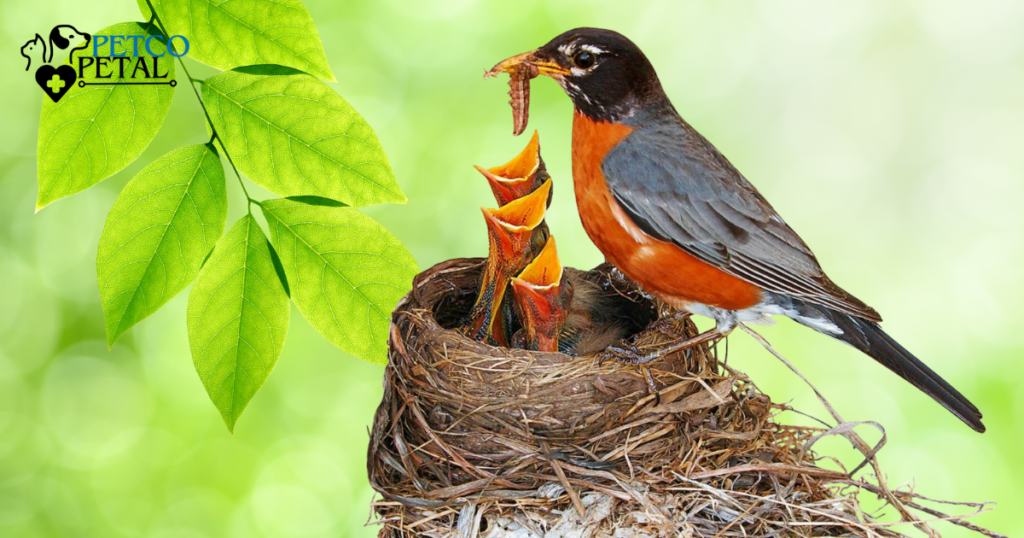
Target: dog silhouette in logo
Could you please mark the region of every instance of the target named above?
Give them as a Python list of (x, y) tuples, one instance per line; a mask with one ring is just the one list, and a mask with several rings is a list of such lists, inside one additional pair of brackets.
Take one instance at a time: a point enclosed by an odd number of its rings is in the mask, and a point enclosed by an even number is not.
[(38, 34), (31, 40), (21, 47), (21, 55), (28, 60), (26, 71), (30, 70), (35, 59), (38, 65), (35, 72), (35, 78), (37, 83), (55, 103), (71, 90), (77, 79), (77, 73), (72, 65), (64, 64), (54, 67), (51, 63), (54, 59), (54, 54), (58, 49), (62, 51), (68, 50), (73, 41), (84, 38), (84, 42), (69, 51), (69, 61), (75, 50), (86, 50), (91, 43), (91, 35), (86, 32), (82, 32), (73, 26), (64, 24), (53, 27), (49, 35), (48, 43)]
[(37, 60), (37, 64), (41, 64), (46, 63), (47, 49), (43, 38), (37, 33), (33, 39), (28, 41), (21, 48), (21, 55), (27, 59), (28, 63), (25, 70), (28, 71), (32, 65), (33, 59)]
[(52, 62), (55, 49), (66, 50), (74, 39), (84, 38), (85, 42), (81, 45), (73, 49), (69, 52), (69, 56), (76, 50), (81, 50), (87, 48), (91, 41), (91, 35), (80, 31), (70, 25), (57, 25), (51, 31), (49, 37), (49, 42), (47, 62)]

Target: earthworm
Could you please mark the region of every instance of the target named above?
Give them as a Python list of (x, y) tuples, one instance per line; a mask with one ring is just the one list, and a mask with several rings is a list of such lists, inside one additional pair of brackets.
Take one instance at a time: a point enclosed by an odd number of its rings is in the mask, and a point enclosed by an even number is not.
[(510, 103), (513, 113), (513, 121), (514, 125), (513, 134), (517, 136), (524, 132), (528, 123), (530, 94), (530, 80), (538, 75), (538, 68), (534, 65), (525, 63), (510, 72), (509, 87)]

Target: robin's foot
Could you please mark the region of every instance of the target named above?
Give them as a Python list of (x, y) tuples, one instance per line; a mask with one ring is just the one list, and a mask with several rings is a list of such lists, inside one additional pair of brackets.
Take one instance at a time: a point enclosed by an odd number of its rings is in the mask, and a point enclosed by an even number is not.
[(654, 403), (655, 407), (661, 404), (660, 397), (660, 390), (657, 385), (650, 371), (650, 369), (644, 366), (640, 367), (644, 374), (650, 393), (656, 398)]
[[(663, 333), (678, 337), (678, 333), (673, 326), (673, 323), (690, 317), (692, 314), (685, 311), (677, 311), (662, 317), (656, 321), (650, 324), (642, 331), (633, 336), (630, 340), (636, 342), (657, 333)], [(622, 346), (611, 346), (607, 348), (605, 353), (600, 357), (599, 364), (603, 364), (604, 360), (614, 357), (621, 362), (625, 362), (635, 364), (640, 364), (643, 362), (631, 362), (631, 358), (636, 358), (645, 356), (634, 344), (625, 344)]]
[(675, 311), (670, 314), (662, 316), (656, 321), (652, 323), (643, 331), (636, 336), (637, 338), (658, 332), (665, 333), (675, 334), (675, 329), (672, 325), (676, 322), (689, 318), (692, 314), (686, 311)]
[(638, 348), (630, 344), (626, 344), (623, 346), (608, 346), (599, 358), (599, 365), (603, 364), (605, 360), (613, 358), (617, 361), (629, 364), (641, 364), (641, 362), (634, 361), (645, 356)]
[(721, 338), (722, 334), (716, 329), (711, 329), (692, 338), (676, 342), (650, 353), (644, 354), (635, 345), (617, 346), (610, 346), (601, 357), (601, 361), (611, 358), (624, 363), (638, 365), (642, 365), (686, 349)]

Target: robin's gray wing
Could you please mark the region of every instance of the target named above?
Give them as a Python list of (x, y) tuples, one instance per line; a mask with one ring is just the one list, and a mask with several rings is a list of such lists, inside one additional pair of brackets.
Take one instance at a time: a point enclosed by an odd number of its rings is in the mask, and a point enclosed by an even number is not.
[(882, 321), (877, 312), (833, 283), (824, 273), (811, 250), (746, 179), (703, 137), (681, 120), (636, 130), (607, 154), (601, 166), (609, 187), (617, 201), (642, 230), (656, 238), (674, 243), (691, 255), (724, 271), (770, 292), (784, 294), (872, 321)]

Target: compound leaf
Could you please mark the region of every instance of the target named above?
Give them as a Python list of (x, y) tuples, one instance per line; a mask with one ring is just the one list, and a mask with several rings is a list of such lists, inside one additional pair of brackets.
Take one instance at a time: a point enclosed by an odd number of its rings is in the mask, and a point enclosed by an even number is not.
[(108, 345), (112, 345), (123, 332), (154, 312), (195, 279), (205, 258), (223, 232), (227, 217), (227, 206), (224, 171), (218, 156), (209, 145), (191, 145), (173, 151), (161, 157), (139, 172), (123, 189), (109, 212), (100, 240), (97, 257), (97, 275), (106, 324)]
[[(138, 46), (138, 57), (133, 57), (133, 40), (128, 40), (114, 47), (115, 54), (127, 54), (126, 60), (111, 61), (106, 58), (92, 58), (92, 47), (74, 51), (72, 66), (78, 71), (79, 59), (95, 62), (83, 68), (73, 87), (56, 104), (49, 98), (43, 98), (37, 148), (38, 210), (56, 200), (81, 191), (116, 173), (136, 159), (154, 138), (169, 111), (174, 92), (174, 85), (139, 85), (119, 84), (124, 82), (139, 81), (149, 75), (166, 75), (161, 81), (172, 82), (175, 78), (173, 57), (165, 53), (166, 49), (160, 40), (152, 39), (149, 46), (160, 58), (150, 56), (143, 45)], [(114, 35), (125, 36), (139, 35), (148, 36), (157, 33), (153, 26), (143, 23), (121, 23), (97, 32), (93, 37)], [(110, 55), (110, 45), (104, 45), (99, 50), (100, 55)], [(97, 64), (101, 59), (106, 63), (97, 79)]]
[[(309, 12), (300, 0), (151, 0), (170, 35), (181, 35), (187, 38), (190, 45), (188, 57), (222, 70), (257, 64), (277, 64), (292, 67), (328, 81), (336, 81), (327, 61), (319, 35)], [(137, 0), (142, 13), (148, 17), (151, 12), (146, 0)], [(182, 47), (182, 42), (175, 39), (175, 46)]]
[(203, 98), (218, 137), (240, 171), (260, 185), (281, 196), (314, 196), (328, 198), (355, 207), (384, 203), (404, 203), (406, 199), (396, 181), (393, 171), (374, 131), (348, 103), (324, 83), (306, 74), (275, 75), (267, 74), (281, 71), (273, 65), (221, 73), (203, 82)]
[(233, 431), (236, 421), (250, 400), (264, 383), (278, 360), (283, 347), (290, 316), (288, 297), (276, 270), (270, 245), (252, 215), (247, 215), (239, 221), (217, 242), (212, 255), (200, 271), (190, 295), (188, 309), (188, 334), (195, 367), (211, 399), (220, 412), (229, 430)]
[(369, 362), (381, 364), (386, 362), (387, 341), (391, 313), (402, 296), (410, 290), (413, 276), (418, 272), (417, 264), (406, 248), (389, 232), (374, 220), (353, 208), (306, 204), (288, 199), (275, 199), (260, 203), (269, 226), (271, 237), (282, 262), (291, 290), (291, 297), (307, 320), (326, 338), (341, 349)]

